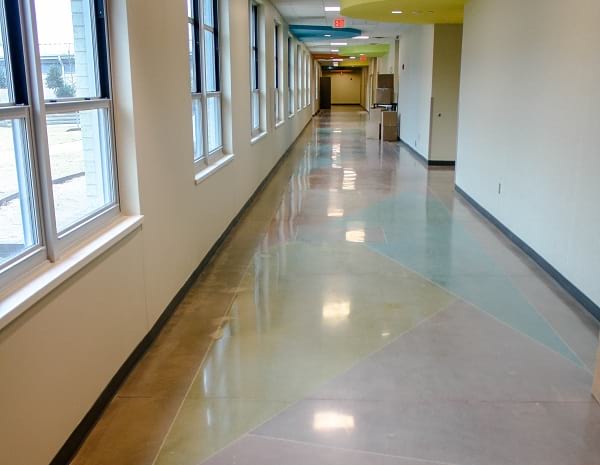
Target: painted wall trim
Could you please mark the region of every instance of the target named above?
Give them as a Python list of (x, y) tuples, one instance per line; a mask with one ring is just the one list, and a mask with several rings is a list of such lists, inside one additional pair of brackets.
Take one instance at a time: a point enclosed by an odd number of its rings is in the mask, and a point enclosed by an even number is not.
[(476, 210), (481, 214), (495, 226), (509, 239), (535, 262), (547, 273), (570, 295), (580, 304), (593, 316), (600, 322), (600, 307), (556, 269), (530, 246), (508, 228), (467, 193), (457, 185), (455, 185), (455, 190)]
[(168, 305), (154, 325), (118, 370), (89, 410), (52, 460), (49, 465), (68, 465), (72, 460), (124, 382), (154, 342), (166, 324), (174, 314), (178, 306), (200, 275), (208, 265), (230, 233), (266, 185), (270, 181), (308, 126), (312, 121), (311, 117), (285, 152), (279, 159), (225, 230)]

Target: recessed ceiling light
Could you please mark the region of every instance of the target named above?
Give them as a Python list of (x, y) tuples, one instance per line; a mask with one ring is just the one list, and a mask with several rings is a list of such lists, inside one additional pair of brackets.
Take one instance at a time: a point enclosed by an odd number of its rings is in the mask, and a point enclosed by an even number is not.
[(325, 6), (324, 9), (327, 12), (339, 12), (341, 8), (338, 6)]
[(355, 56), (351, 56), (350, 59), (356, 59), (356, 57)]
[(325, 34), (324, 37), (332, 37), (332, 35), (330, 34)]
[(331, 45), (334, 46), (346, 46), (347, 44), (347, 42), (332, 42)]
[(366, 35), (359, 35), (361, 36), (357, 36), (353, 37), (353, 39), (357, 39), (368, 40), (370, 37)]
[(394, 14), (403, 14), (403, 11), (399, 10), (395, 10), (390, 13)]
[(339, 52), (339, 49), (331, 49), (331, 52), (334, 53)]

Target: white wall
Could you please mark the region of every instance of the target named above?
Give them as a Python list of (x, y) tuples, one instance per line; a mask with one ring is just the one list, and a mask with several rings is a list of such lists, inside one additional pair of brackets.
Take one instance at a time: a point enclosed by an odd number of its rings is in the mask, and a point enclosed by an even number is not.
[(596, 0), (579, 0), (576, 5), (558, 0), (474, 0), (467, 4), (464, 29), (457, 174), (457, 184), (549, 262), (598, 305), (600, 302), (600, 280), (597, 273), (600, 260), (600, 198), (598, 133), (600, 128), (600, 55), (597, 50), (600, 39), (600, 3)]
[[(233, 78), (224, 80), (225, 148), (236, 156), (234, 161), (198, 185), (193, 182), (191, 104), (187, 52), (186, 0), (110, 0), (117, 143), (122, 204), (124, 213), (145, 215), (143, 227), (46, 297), (0, 333), (0, 438), (0, 463), (14, 465), (47, 465), (91, 406), (111, 378), (147, 332), (269, 171), (310, 120), (312, 107), (308, 106), (278, 129), (273, 129), (273, 117), (269, 115), (268, 135), (254, 145), (250, 145), (250, 95), (248, 39), (248, 2), (244, 0), (222, 0), (223, 62), (223, 74)], [(279, 13), (265, 2), (267, 88), (273, 88), (273, 20)], [(272, 94), (269, 90), (268, 111), (272, 112)]]
[(355, 72), (328, 72), (323, 75), (331, 78), (331, 86), (332, 90), (331, 101), (332, 104), (352, 104), (359, 105), (361, 104), (362, 84), (362, 72), (358, 70)]
[(431, 129), (429, 159), (439, 161), (455, 161), (457, 150), (458, 122), (458, 111), (460, 79), (462, 37), (462, 25), (436, 25), (434, 33), (432, 91)]
[(400, 41), (398, 108), (400, 123), (400, 136), (402, 140), (427, 159), (429, 151), (431, 105), (434, 39), (434, 25), (409, 27), (401, 34)]
[(399, 76), (398, 109), (400, 121), (400, 138), (425, 158), (431, 161), (454, 161), (456, 157), (458, 114), (458, 97), (459, 93), (462, 29), (461, 25), (427, 25), (410, 27), (401, 34), (399, 48)]

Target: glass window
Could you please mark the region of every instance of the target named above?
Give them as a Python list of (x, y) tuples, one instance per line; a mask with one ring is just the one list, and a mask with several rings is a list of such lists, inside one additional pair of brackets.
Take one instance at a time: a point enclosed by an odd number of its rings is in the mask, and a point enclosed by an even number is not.
[(288, 112), (290, 116), (294, 114), (295, 110), (294, 83), (295, 79), (294, 64), (294, 55), (293, 40), (290, 36), (288, 39), (288, 78)]
[(44, 95), (46, 100), (75, 98), (91, 98), (100, 96), (98, 69), (93, 9), (90, 0), (35, 0), (38, 42), (42, 69), (44, 88)]
[(295, 105), (298, 110), (302, 110), (301, 96), (303, 83), (302, 78), (302, 57), (300, 45), (297, 45), (296, 51), (296, 55), (297, 59), (296, 58), (297, 67), (296, 71), (297, 75), (297, 84), (296, 88), (295, 97), (296, 104)]
[(261, 108), (263, 101), (263, 97), (261, 91), (261, 64), (260, 48), (261, 46), (261, 38), (259, 28), (260, 12), (260, 8), (258, 4), (252, 3), (250, 10), (250, 51), (251, 91), (251, 129), (252, 135), (256, 135), (261, 132)]
[(198, 171), (203, 169), (218, 158), (222, 152), (221, 88), (220, 83), (219, 37), (218, 20), (218, 0), (188, 0), (188, 21), (191, 26), (190, 38), (194, 37), (194, 49), (190, 51), (193, 62), (190, 73), (192, 81), (192, 107), (194, 154), (194, 160)]
[(33, 186), (32, 169), (27, 138), (26, 123), (24, 119), (9, 120), (0, 120), (0, 267), (40, 243), (38, 226), (35, 214), (36, 206), (34, 200), (35, 196)]
[(281, 25), (276, 22), (274, 26), (274, 49), (275, 53), (274, 66), (274, 81), (275, 85), (274, 100), (274, 107), (275, 123), (278, 124), (284, 121), (284, 116), (282, 92), (282, 47), (282, 38)]
[(109, 123), (108, 113), (104, 108), (70, 113), (48, 114), (47, 119), (49, 150), (57, 231), (61, 233), (78, 222), (114, 202), (113, 168), (110, 162)]
[[(115, 161), (112, 139), (112, 104), (110, 92), (108, 48), (104, 0), (35, 0), (30, 2), (0, 2), (0, 283), (27, 269), (29, 264), (47, 259), (57, 260), (67, 247), (94, 228), (98, 220), (118, 212)], [(36, 30), (22, 27), (30, 16), (35, 18)], [(47, 124), (40, 126), (30, 124), (31, 117)], [(28, 42), (37, 42), (37, 47), (24, 47)], [(36, 63), (26, 73), (25, 63)], [(38, 160), (34, 163), (32, 156), (34, 146)], [(40, 104), (30, 106), (29, 97)]]

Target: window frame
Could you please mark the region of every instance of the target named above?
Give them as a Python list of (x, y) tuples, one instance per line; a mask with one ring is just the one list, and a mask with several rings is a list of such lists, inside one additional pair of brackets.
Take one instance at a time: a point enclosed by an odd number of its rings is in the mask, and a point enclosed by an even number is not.
[(295, 65), (294, 60), (294, 44), (293, 37), (289, 34), (287, 45), (287, 97), (288, 117), (291, 118), (294, 116), (295, 112), (294, 88), (295, 84), (294, 79), (294, 69)]
[[(30, 207), (37, 237), (36, 244), (0, 265), (0, 289), (41, 263), (58, 261), (69, 248), (106, 226), (120, 214), (119, 192), (113, 110), (109, 35), (108, 26), (108, 8), (106, 0), (89, 0), (89, 8), (97, 94), (91, 97), (72, 97), (47, 99), (45, 95), (35, 7), (35, 0), (10, 1), (0, 0), (0, 15), (6, 32), (3, 39), (7, 41), (4, 48), (10, 52), (5, 56), (7, 81), (12, 83), (12, 102), (0, 105), (0, 120), (21, 120), (25, 126), (23, 133), (26, 151), (24, 163), (29, 167)], [(97, 110), (104, 113), (104, 128), (98, 127), (100, 148), (107, 158), (102, 157), (103, 172), (102, 179), (111, 198), (97, 209), (89, 212), (62, 230), (58, 232), (51, 167), (50, 148), (47, 126), (47, 115), (71, 113)]]
[[(195, 118), (199, 118), (199, 126), (193, 129), (201, 133), (196, 137), (201, 137), (201, 147), (196, 138), (193, 156), (196, 175), (217, 162), (224, 156), (223, 125), (223, 102), (221, 78), (222, 74), (221, 66), (220, 33), (220, 0), (188, 0), (192, 8), (192, 16), (187, 17), (188, 27), (192, 25), (194, 50), (194, 89), (191, 93), (192, 97), (192, 112)], [(209, 136), (209, 124), (208, 103), (210, 99), (217, 99), (219, 103), (219, 136), (220, 144), (210, 151)], [(215, 76), (216, 90), (208, 90), (206, 84), (207, 59), (206, 54), (205, 31), (211, 32), (214, 38)], [(206, 24), (206, 19), (204, 15), (206, 2), (212, 3), (213, 25)], [(199, 105), (200, 115), (196, 114), (196, 109), (195, 105)], [(198, 157), (198, 149), (202, 150)]]
[(303, 83), (302, 72), (303, 63), (302, 56), (302, 50), (301, 45), (302, 44), (298, 43), (295, 50), (297, 67), (296, 68), (296, 75), (297, 83), (295, 95), (295, 104), (297, 113), (303, 109), (302, 100)]
[[(260, 137), (267, 132), (264, 110), (265, 99), (264, 96), (264, 86), (263, 79), (265, 75), (264, 58), (264, 40), (262, 10), (262, 3), (252, 0), (249, 3), (249, 26), (250, 38), (249, 43), (250, 57), (250, 132), (252, 140)], [(257, 117), (255, 126), (255, 112)]]
[(275, 128), (286, 122), (285, 114), (284, 95), (283, 84), (284, 80), (283, 63), (283, 28), (280, 22), (276, 20), (274, 22), (274, 74), (274, 118)]

